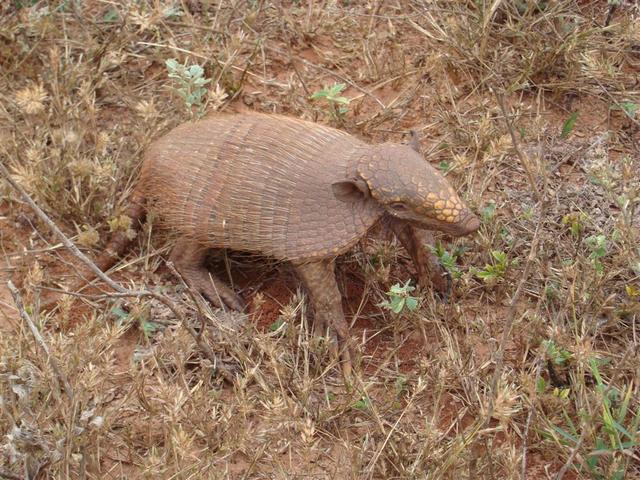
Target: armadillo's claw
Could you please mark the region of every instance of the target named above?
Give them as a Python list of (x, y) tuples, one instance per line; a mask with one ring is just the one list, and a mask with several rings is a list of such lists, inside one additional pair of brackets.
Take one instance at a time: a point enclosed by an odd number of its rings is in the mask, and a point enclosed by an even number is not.
[(297, 264), (296, 269), (299, 275), (306, 285), (314, 308), (314, 334), (319, 335), (325, 335), (328, 331), (330, 343), (330, 352), (334, 358), (340, 358), (343, 374), (348, 382), (352, 372), (352, 353), (350, 345), (350, 328), (344, 317), (341, 301), (341, 295), (335, 279), (334, 264), (332, 260)]
[(243, 299), (238, 295), (227, 285), (222, 281), (212, 275), (203, 268), (197, 270), (183, 271), (182, 275), (187, 284), (205, 298), (209, 303), (215, 307), (239, 311), (243, 311), (246, 305)]
[(341, 355), (342, 367), (342, 371), (345, 382), (350, 382), (352, 378), (352, 362), (351, 357), (352, 357), (350, 348), (346, 347), (343, 351)]
[(225, 292), (219, 292), (222, 299), (225, 304), (229, 309), (242, 312), (246, 307), (246, 303), (243, 298), (234, 292), (229, 288), (229, 290)]
[(430, 268), (429, 272), (422, 272), (419, 276), (418, 284), (424, 293), (430, 289), (435, 290), (438, 298), (445, 303), (447, 303), (452, 291), (453, 282), (450, 273), (438, 263), (433, 264), (435, 265)]
[(453, 282), (450, 273), (443, 268), (443, 273), (441, 274), (443, 278), (446, 283), (446, 288), (439, 292), (441, 301), (444, 303), (448, 303), (452, 290)]
[(220, 308), (228, 307), (230, 309), (240, 311), (244, 310), (245, 306), (244, 300), (238, 295), (224, 282), (208, 271), (204, 264), (207, 250), (191, 240), (187, 239), (180, 239), (176, 244), (171, 254), (171, 259), (178, 273), (183, 279), (189, 287), (193, 289), (202, 295), (213, 305)]
[(339, 360), (343, 376), (345, 382), (350, 383), (352, 379), (353, 367), (352, 358), (354, 358), (354, 353), (347, 338), (338, 340), (334, 330), (330, 329), (330, 352), (332, 357)]

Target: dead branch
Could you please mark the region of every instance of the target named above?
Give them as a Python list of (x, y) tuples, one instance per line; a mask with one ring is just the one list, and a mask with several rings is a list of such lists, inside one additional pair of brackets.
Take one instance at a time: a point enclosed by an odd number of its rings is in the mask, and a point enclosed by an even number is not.
[(47, 357), (47, 360), (59, 381), (63, 386), (68, 399), (73, 400), (74, 396), (73, 390), (67, 379), (66, 375), (61, 370), (56, 359), (51, 353), (47, 344), (34, 323), (25, 309), (21, 296), (19, 292), (11, 280), (8, 280), (7, 286), (14, 300), (15, 304), (22, 319), (28, 326), (36, 342), (45, 353)]
[(10, 173), (4, 164), (0, 162), (0, 172), (12, 188), (17, 192), (36, 214), (49, 228), (69, 251), (80, 260), (104, 282), (121, 296), (138, 298), (149, 297), (153, 298), (165, 305), (179, 320), (183, 326), (193, 338), (202, 352), (216, 367), (227, 381), (233, 382), (233, 373), (217, 361), (214, 353), (188, 322), (186, 318), (180, 311), (175, 303), (170, 298), (152, 291), (144, 290), (130, 290), (123, 287), (114, 281), (97, 267), (97, 265), (79, 250), (36, 203), (24, 189), (11, 177)]

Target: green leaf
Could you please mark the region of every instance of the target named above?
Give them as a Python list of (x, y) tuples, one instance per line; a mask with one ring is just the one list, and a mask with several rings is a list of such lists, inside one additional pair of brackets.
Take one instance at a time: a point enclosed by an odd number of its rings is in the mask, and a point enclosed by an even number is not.
[(637, 443), (635, 440), (635, 435), (630, 432), (622, 426), (622, 425), (612, 418), (610, 420), (610, 425), (616, 430), (620, 433), (625, 436), (631, 441), (635, 443)]
[(111, 313), (115, 315), (117, 317), (119, 321), (122, 321), (126, 319), (129, 315), (129, 313), (123, 310), (123, 309), (119, 307), (115, 307), (111, 309)]
[(162, 328), (162, 325), (158, 323), (150, 321), (144, 321), (142, 322), (141, 323), (143, 332), (146, 337), (149, 337)]
[(536, 383), (536, 392), (539, 394), (543, 394), (546, 389), (546, 380), (542, 377), (540, 377)]
[(495, 217), (496, 213), (496, 205), (494, 202), (490, 202), (482, 209), (481, 214), (483, 220), (488, 221), (492, 220)]
[(571, 443), (576, 444), (578, 441), (577, 437), (573, 436), (561, 428), (554, 425), (551, 425), (552, 429), (558, 433), (563, 437), (571, 442)]
[(363, 398), (353, 404), (353, 408), (364, 410), (370, 408), (370, 402), (368, 398), (364, 397)]
[(391, 304), (391, 308), (393, 312), (397, 314), (401, 312), (405, 304), (406, 299), (403, 297), (396, 297), (392, 299)]
[(199, 65), (195, 64), (191, 66), (190, 66), (188, 70), (189, 75), (193, 77), (200, 77), (204, 74), (204, 69)]
[(492, 251), (491, 253), (495, 260), (500, 264), (505, 264), (506, 262), (506, 253), (501, 251)]
[(620, 106), (631, 119), (634, 119), (640, 107), (640, 105), (636, 103), (632, 102), (624, 102), (620, 104)]
[(342, 83), (338, 83), (329, 88), (329, 96), (334, 97), (340, 94), (346, 88), (346, 84)]
[(319, 90), (321, 91), (314, 92), (311, 96), (310, 98), (313, 100), (319, 100), (317, 99), (327, 98), (328, 93), (327, 92), (326, 90)]
[(571, 114), (564, 123), (562, 129), (560, 136), (562, 139), (567, 138), (574, 128), (576, 121), (578, 117), (578, 111), (576, 111)]
[(170, 71), (174, 71), (177, 70), (179, 64), (178, 64), (177, 60), (173, 59), (169, 59), (165, 61), (165, 64)]
[(269, 331), (274, 332), (276, 331), (285, 323), (283, 319), (281, 318), (280, 318), (270, 325), (269, 330)]
[(200, 77), (193, 80), (193, 84), (199, 87), (201, 87), (205, 85), (211, 81), (211, 79), (207, 79), (203, 78)]
[(405, 301), (406, 307), (411, 311), (415, 311), (418, 307), (418, 299), (414, 297), (407, 297)]
[(112, 8), (105, 13), (103, 17), (103, 21), (108, 22), (114, 22), (118, 21), (119, 17), (118, 9)]
[(484, 270), (481, 270), (476, 272), (476, 276), (481, 279), (485, 281), (492, 279), (497, 277), (496, 273), (492, 270), (490, 266), (486, 266), (488, 267)]

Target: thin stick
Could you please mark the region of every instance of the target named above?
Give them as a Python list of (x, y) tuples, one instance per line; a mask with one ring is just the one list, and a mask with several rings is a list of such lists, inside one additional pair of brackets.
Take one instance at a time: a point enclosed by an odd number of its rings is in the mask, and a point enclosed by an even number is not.
[[(538, 245), (540, 241), (540, 234), (543, 221), (539, 221), (536, 226), (530, 249), (520, 281), (509, 303), (509, 308), (508, 319), (503, 331), (499, 346), (496, 353), (496, 364), (494, 374), (491, 383), (491, 388), (492, 394), (490, 398), (485, 425), (488, 424), (493, 415), (495, 406), (495, 394), (503, 368), (504, 360), (504, 352), (515, 318), (517, 304), (529, 275), (534, 260), (537, 255)], [(540, 214), (540, 220), (545, 217), (546, 204), (538, 188), (528, 159), (521, 150), (517, 141), (514, 128), (506, 109), (503, 94), (494, 93), (500, 106), (506, 124), (510, 134), (515, 151), (523, 166), (527, 174), (532, 191), (538, 203)]]
[(57, 361), (50, 351), (49, 348), (44, 339), (26, 311), (21, 297), (19, 292), (11, 280), (8, 280), (7, 285), (22, 319), (28, 326), (36, 342), (45, 353), (47, 357), (47, 360), (59, 381), (63, 386), (68, 399), (73, 400), (74, 396), (74, 392), (65, 375), (60, 368)]
[(84, 263), (100, 279), (122, 296), (137, 297), (150, 297), (155, 299), (162, 303), (179, 319), (183, 326), (194, 339), (202, 352), (216, 367), (225, 379), (232, 384), (234, 377), (231, 371), (222, 365), (218, 364), (214, 353), (188, 322), (184, 315), (180, 312), (176, 304), (170, 298), (152, 291), (142, 290), (130, 290), (123, 287), (115, 282), (97, 267), (97, 265), (81, 252), (72, 241), (67, 238), (64, 234), (57, 226), (35, 202), (21, 186), (14, 181), (4, 164), (0, 162), (0, 172), (7, 182), (21, 195), (24, 200), (44, 223), (52, 230), (64, 246), (68, 248), (73, 255)]
[[(532, 404), (530, 410), (528, 414), (523, 435), (522, 455), (521, 464), (521, 479), (526, 480), (527, 476), (527, 461), (528, 439), (529, 432), (531, 424), (536, 412), (535, 405)], [(540, 378), (541, 372), (542, 362), (540, 358), (538, 358), (536, 369), (535, 382), (536, 386)]]
[(573, 464), (573, 462), (578, 452), (585, 440), (588, 432), (588, 428), (584, 428), (576, 444), (572, 450), (570, 454), (565, 463), (558, 472), (555, 478), (557, 480), (562, 480), (562, 479), (568, 470)]
[(57, 226), (35, 202), (23, 188), (18, 183), (14, 181), (6, 167), (3, 163), (0, 163), (0, 172), (4, 176), (6, 181), (21, 195), (23, 199), (38, 216), (58, 238), (65, 247), (70, 250), (73, 255), (84, 263), (99, 278), (113, 289), (120, 293), (128, 293), (132, 296), (139, 296), (148, 292), (140, 291), (131, 291), (124, 288), (115, 282), (103, 272), (84, 254), (80, 251), (72, 241), (67, 238)]
[(541, 201), (541, 195), (536, 183), (529, 159), (520, 149), (513, 125), (507, 112), (503, 94), (494, 93), (501, 110), (511, 138), (513, 146), (520, 161), (526, 173), (532, 190), (537, 201)]
[[(499, 346), (496, 353), (495, 369), (491, 384), (491, 391), (494, 395), (490, 397), (485, 425), (488, 424), (493, 415), (495, 404), (495, 394), (503, 367), (504, 361), (504, 352), (515, 318), (517, 303), (523, 290), (524, 285), (528, 278), (530, 270), (537, 253), (538, 245), (540, 241), (540, 235), (541, 227), (544, 222), (540, 221), (537, 225), (532, 242), (531, 248), (525, 264), (524, 270), (516, 290), (509, 303), (508, 319), (503, 331)], [(545, 217), (541, 209), (541, 218)]]

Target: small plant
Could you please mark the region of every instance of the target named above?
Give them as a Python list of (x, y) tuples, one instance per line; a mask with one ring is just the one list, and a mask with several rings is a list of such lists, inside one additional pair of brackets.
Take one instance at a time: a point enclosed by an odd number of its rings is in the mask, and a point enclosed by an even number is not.
[(487, 264), (483, 270), (476, 270), (475, 275), (487, 283), (492, 285), (504, 277), (507, 269), (510, 264), (505, 253), (501, 251), (492, 251), (491, 254), (494, 261), (492, 265)]
[(283, 324), (284, 326), (285, 321), (283, 318), (279, 318), (269, 326), (269, 330), (270, 332), (274, 332), (278, 330)]
[(457, 262), (458, 256), (464, 252), (463, 248), (458, 249), (452, 253), (450, 253), (444, 248), (440, 242), (437, 242), (435, 246), (431, 247), (432, 251), (438, 258), (440, 263), (450, 274), (454, 278), (461, 278), (462, 273), (457, 266)]
[(310, 98), (312, 100), (323, 100), (328, 108), (329, 115), (335, 120), (342, 122), (348, 110), (350, 99), (340, 95), (345, 90), (346, 86), (344, 83), (337, 83), (330, 87), (327, 87), (312, 94)]
[[(583, 468), (587, 470), (590, 478), (599, 479), (612, 479), (623, 480), (632, 461), (627, 453), (632, 451), (640, 445), (640, 412), (633, 413), (631, 409), (634, 389), (633, 385), (625, 386), (620, 390), (607, 385), (600, 372), (599, 365), (603, 362), (595, 358), (591, 358), (588, 365), (592, 376), (595, 381), (595, 388), (599, 401), (599, 405), (584, 423), (591, 425), (592, 438), (590, 442), (584, 441), (585, 437), (580, 432), (580, 425), (573, 421), (567, 412), (563, 412), (566, 428), (551, 424), (551, 436), (559, 443), (567, 445), (572, 448), (578, 448), (582, 442), (586, 448), (589, 444), (593, 446), (582, 454), (585, 460), (581, 463)], [(582, 415), (589, 415), (584, 410)]]
[(369, 398), (365, 396), (363, 396), (360, 400), (356, 401), (352, 406), (356, 409), (361, 410), (367, 410), (371, 408), (371, 402)]
[(568, 137), (573, 130), (578, 117), (578, 111), (571, 114), (565, 121), (562, 128), (561, 132), (560, 137), (564, 139)]
[(451, 163), (445, 160), (443, 160), (439, 162), (438, 167), (443, 173), (447, 173), (452, 167)]
[(552, 340), (545, 340), (543, 343), (543, 347), (545, 348), (547, 355), (552, 362), (557, 365), (562, 365), (574, 355), (571, 352), (559, 346)]
[(404, 285), (394, 284), (386, 294), (389, 296), (390, 300), (386, 300), (378, 305), (381, 306), (392, 311), (397, 314), (401, 313), (405, 308), (411, 311), (415, 311), (418, 307), (419, 303), (419, 299), (410, 295), (415, 289), (415, 287), (410, 285), (410, 279)]
[(150, 313), (148, 308), (136, 306), (130, 311), (123, 309), (122, 306), (116, 305), (111, 309), (111, 313), (116, 319), (116, 324), (120, 326), (124, 324), (132, 324), (137, 322), (138, 326), (146, 338), (149, 339), (164, 328), (162, 324), (150, 320)]
[(595, 269), (598, 273), (602, 273), (604, 271), (604, 267), (601, 259), (607, 255), (607, 239), (605, 235), (600, 234), (598, 235), (592, 235), (586, 238), (585, 242), (591, 251), (589, 257), (593, 264)]
[(210, 82), (210, 79), (204, 78), (204, 69), (199, 65), (195, 64), (188, 67), (179, 63), (174, 59), (170, 59), (165, 62), (168, 72), (169, 78), (173, 79), (178, 86), (175, 90), (183, 100), (188, 111), (191, 113), (194, 106), (198, 107), (198, 112), (202, 114), (203, 108), (203, 99), (207, 92), (204, 86)]
[(584, 223), (587, 217), (582, 213), (577, 213), (573, 212), (565, 215), (562, 219), (562, 225), (567, 226), (570, 230), (572, 236), (577, 238), (581, 235), (584, 229)]
[(481, 213), (482, 220), (486, 223), (489, 222), (495, 218), (496, 214), (496, 206), (495, 202), (491, 201), (486, 205), (486, 206), (482, 208)]
[(631, 119), (635, 119), (639, 109), (640, 109), (640, 104), (633, 102), (628, 101), (626, 102), (622, 102), (618, 104), (615, 104), (610, 107), (612, 110), (617, 109), (623, 110), (626, 115)]

